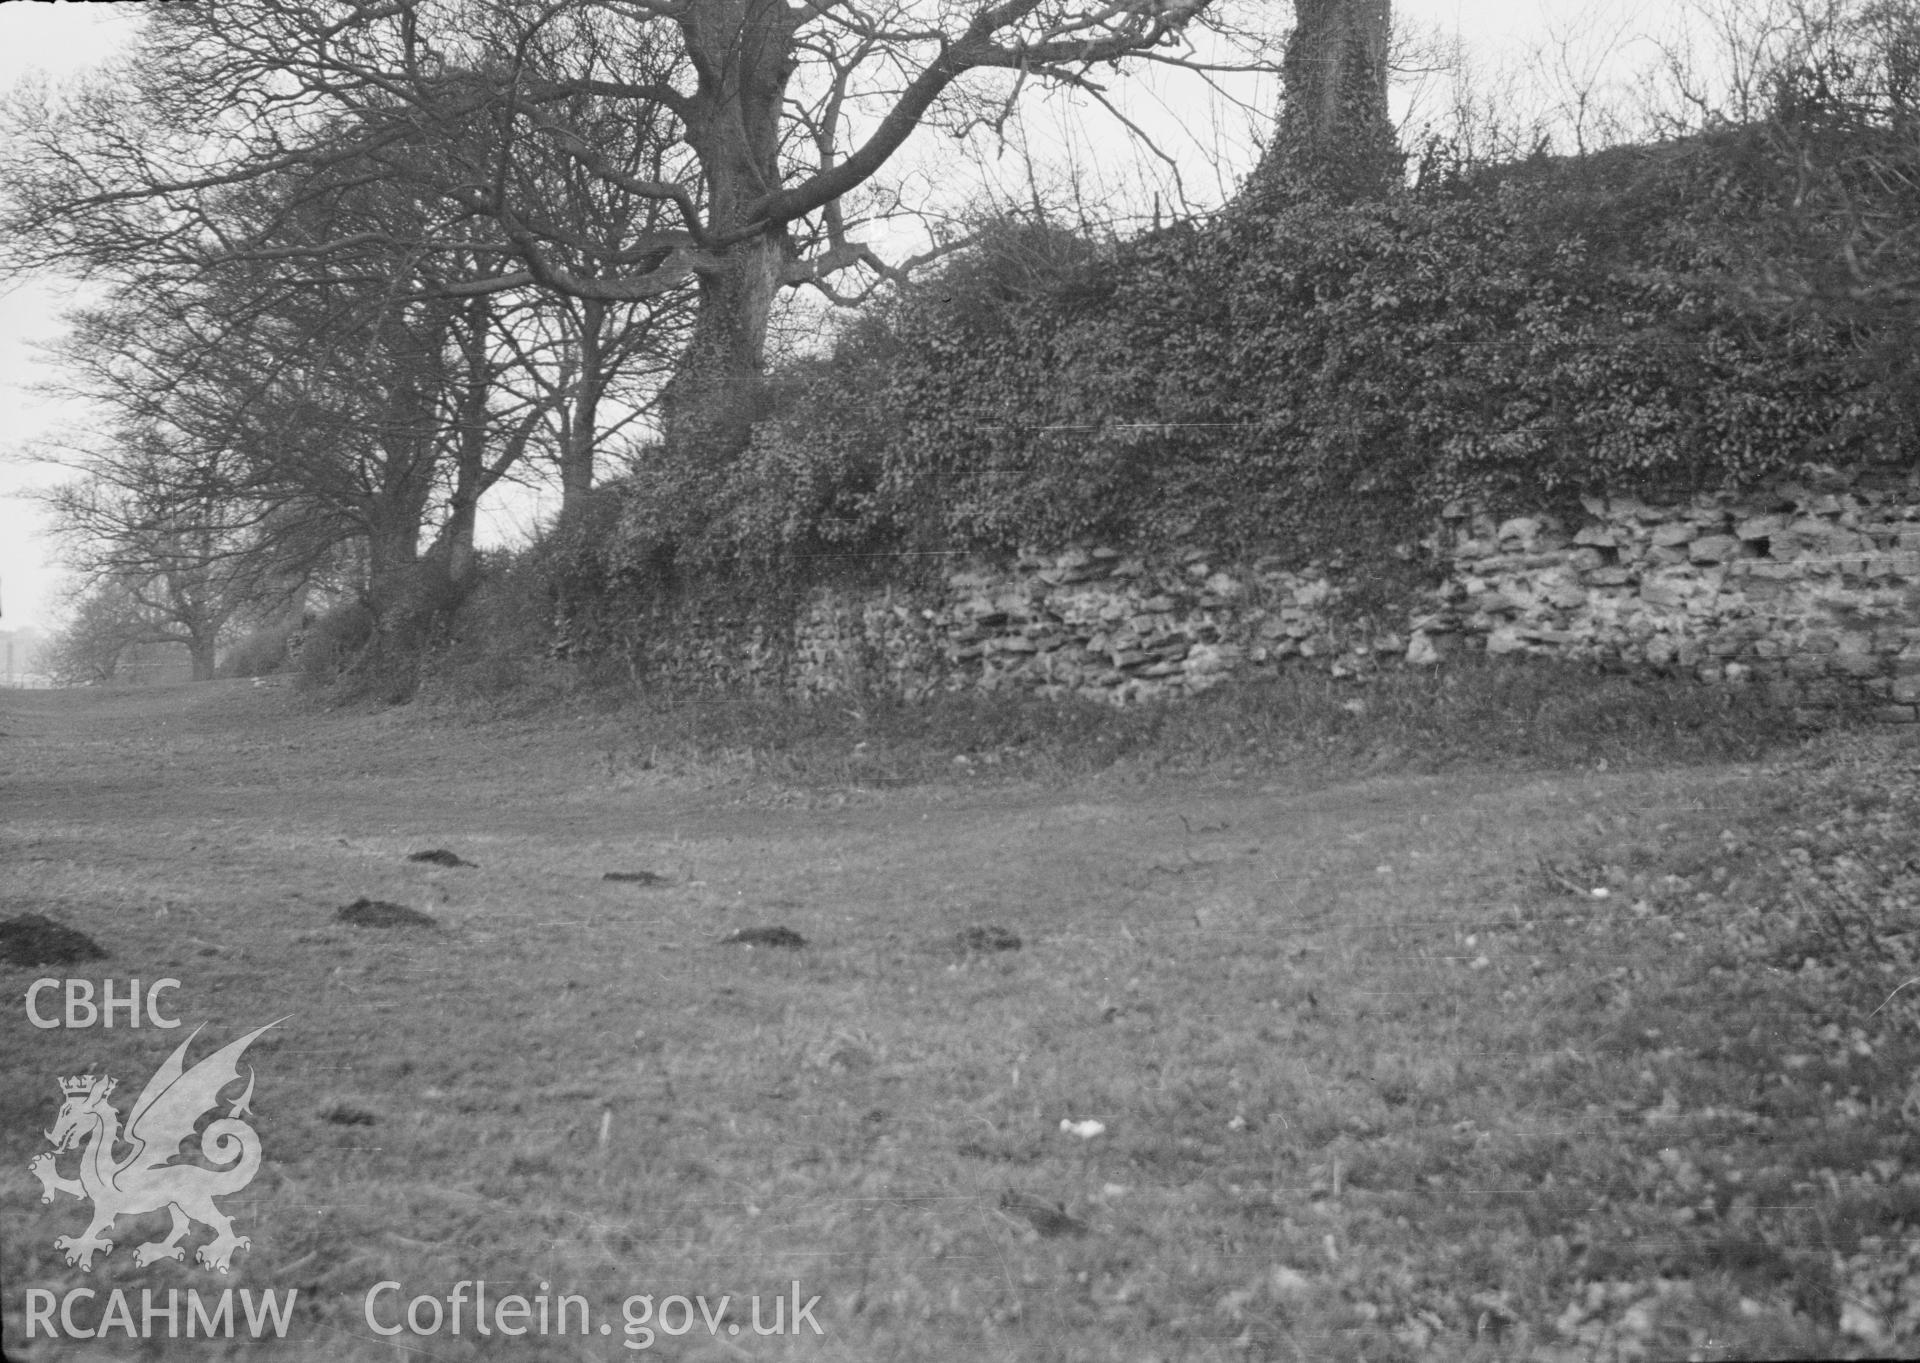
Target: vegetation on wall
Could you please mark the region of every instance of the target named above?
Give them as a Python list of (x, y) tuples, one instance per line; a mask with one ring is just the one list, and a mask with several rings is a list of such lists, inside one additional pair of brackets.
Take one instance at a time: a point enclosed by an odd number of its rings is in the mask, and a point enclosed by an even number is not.
[(1422, 571), (1415, 547), (1447, 505), (1472, 500), (1495, 510), (1572, 511), (1583, 494), (1628, 491), (1651, 498), (1745, 488), (1808, 466), (1911, 462), (1920, 411), (1913, 354), (1920, 152), (1906, 20), (1851, 53), (1811, 47), (1772, 73), (1762, 114), (1661, 142), (1484, 164), (1430, 142), (1410, 187), (1365, 194), (1303, 174), (1259, 173), (1222, 213), (1119, 240), (1013, 212), (984, 225), (971, 249), (849, 320), (828, 353), (785, 364), (764, 388), (745, 455), (722, 466), (661, 449), (614, 493), (607, 533), (573, 546), (561, 615), (576, 621), (599, 611), (614, 634), (635, 602), (656, 626), (665, 603), (694, 595), (746, 603), (775, 624), (810, 584), (859, 580), (909, 586), (963, 558), (1096, 541), (1152, 557), (1200, 544), (1210, 553), (1344, 564), (1370, 585)]
[(1741, 129), (1655, 146), (1467, 171), (1430, 156), (1418, 188), (1376, 202), (1265, 194), (1202, 224), (1179, 224), (1130, 241), (1100, 244), (1041, 221), (1002, 220), (970, 252), (843, 330), (831, 354), (785, 368), (747, 458), (723, 475), (661, 468), (633, 491), (597, 556), (636, 581), (644, 561), (775, 587), (863, 572), (898, 580), (947, 556), (1097, 538), (1150, 551), (1199, 540), (1215, 549), (1388, 559), (1455, 499), (1549, 508), (1603, 487), (1657, 493), (1745, 485), (1808, 462), (1850, 463), (1898, 457), (1913, 433), (1913, 378), (1884, 360), (1895, 313), (1784, 306), (1764, 296), (1763, 282), (1838, 256), (1840, 223), (1795, 208), (1801, 182), (1774, 129)]

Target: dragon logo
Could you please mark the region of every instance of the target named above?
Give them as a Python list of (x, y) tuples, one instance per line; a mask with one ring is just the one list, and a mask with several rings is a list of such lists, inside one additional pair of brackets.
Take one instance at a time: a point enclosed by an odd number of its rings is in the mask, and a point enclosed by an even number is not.
[[(162, 1259), (185, 1260), (180, 1242), (196, 1220), (215, 1231), (215, 1238), (197, 1250), (197, 1263), (226, 1273), (234, 1251), (251, 1247), (249, 1238), (234, 1235), (232, 1222), (212, 1200), (243, 1189), (253, 1180), (261, 1164), (260, 1137), (250, 1124), (240, 1120), (254, 1092), (251, 1066), (245, 1091), (200, 1134), (200, 1153), (218, 1169), (174, 1162), (202, 1116), (218, 1110), (221, 1091), (239, 1079), (238, 1058), (253, 1041), (284, 1018), (254, 1030), (186, 1069), (183, 1058), (199, 1027), (157, 1068), (129, 1112), (123, 1132), (118, 1112), (106, 1102), (116, 1082), (104, 1074), (61, 1079), (64, 1103), (52, 1130), (44, 1133), (55, 1151), (34, 1157), (28, 1169), (43, 1184), (42, 1202), (51, 1202), (56, 1191), (93, 1201), (94, 1216), (84, 1235), (56, 1237), (53, 1247), (65, 1253), (66, 1262), (91, 1273), (95, 1253), (110, 1254), (114, 1243), (104, 1236), (119, 1216), (140, 1216), (166, 1207), (173, 1222), (167, 1239), (138, 1245), (132, 1257), (139, 1268)], [(59, 1176), (56, 1156), (83, 1144), (77, 1180)], [(115, 1158), (115, 1146), (124, 1143), (132, 1148), (123, 1158)]]

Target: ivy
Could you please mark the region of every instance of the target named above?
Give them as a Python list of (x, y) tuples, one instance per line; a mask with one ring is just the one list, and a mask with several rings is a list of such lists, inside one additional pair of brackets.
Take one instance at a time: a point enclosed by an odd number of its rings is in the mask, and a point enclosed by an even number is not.
[(729, 470), (663, 467), (636, 483), (607, 559), (619, 579), (622, 542), (645, 547), (632, 564), (656, 563), (665, 543), (682, 572), (730, 581), (758, 600), (784, 599), (808, 582), (860, 574), (892, 580), (958, 552), (994, 552), (1092, 537), (1146, 551), (1186, 544), (1353, 559), (1416, 538), (1443, 504), (1464, 498), (1538, 509), (1606, 488), (1654, 495), (1753, 483), (1808, 461), (1843, 462), (1912, 447), (1913, 381), (1869, 322), (1756, 305), (1743, 284), (1832, 255), (1819, 223), (1793, 223), (1794, 169), (1748, 132), (1495, 169), (1380, 202), (1345, 204), (1270, 195), (1232, 207), (1206, 226), (1184, 224), (1105, 247), (1042, 224), (1004, 222), (975, 249), (845, 329), (831, 355), (786, 367), (746, 457)]

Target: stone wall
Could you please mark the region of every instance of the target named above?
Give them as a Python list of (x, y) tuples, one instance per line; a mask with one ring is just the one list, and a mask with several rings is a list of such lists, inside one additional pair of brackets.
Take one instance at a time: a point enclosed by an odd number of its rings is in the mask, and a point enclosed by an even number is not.
[(1572, 524), (1548, 515), (1495, 518), (1454, 507), (1422, 546), (1441, 581), (1405, 618), (1381, 624), (1341, 611), (1342, 576), (1335, 565), (1286, 566), (1276, 560), (1226, 565), (1197, 548), (1157, 563), (1102, 545), (1025, 555), (1006, 567), (968, 564), (931, 595), (819, 593), (798, 625), (793, 685), (807, 695), (871, 685), (914, 697), (942, 689), (1025, 690), (1049, 697), (1076, 695), (1120, 703), (1197, 694), (1227, 678), (1305, 665), (1352, 677), (1385, 666), (1430, 666), (1457, 648), (1591, 660), (1685, 672), (1711, 684), (1761, 688), (1769, 700), (1801, 711), (1856, 700), (1888, 721), (1912, 722), (1920, 708), (1920, 474), (1841, 475), (1830, 471), (1816, 481), (1778, 484), (1759, 492), (1656, 505), (1629, 495), (1587, 499)]
[(1709, 683), (1763, 687), (1771, 702), (1804, 709), (1861, 699), (1889, 721), (1913, 722), (1920, 699), (1920, 494), (1912, 475), (1868, 478), (1832, 474), (1817, 485), (1788, 482), (1748, 496), (1702, 496), (1682, 505), (1656, 505), (1628, 496), (1585, 499), (1582, 523), (1569, 527), (1550, 517), (1515, 517), (1502, 522), (1458, 511), (1432, 542), (1451, 568), (1436, 608), (1413, 621), (1415, 657), (1434, 652), (1449, 635), (1497, 653), (1535, 653), (1680, 670)]
[(1371, 665), (1376, 655), (1405, 653), (1406, 632), (1361, 638), (1362, 631), (1338, 629), (1327, 612), (1339, 590), (1326, 569), (1315, 564), (1297, 572), (1268, 561), (1227, 572), (1198, 549), (1153, 565), (1106, 546), (1027, 555), (1003, 571), (976, 564), (949, 575), (945, 590), (929, 600), (890, 593), (855, 599), (827, 591), (818, 595), (799, 627), (796, 685), (804, 693), (836, 692), (862, 679), (913, 697), (941, 688), (1026, 689), (1047, 697), (1074, 695), (1119, 702), (1195, 694), (1233, 675), (1298, 660), (1318, 660), (1344, 673)]

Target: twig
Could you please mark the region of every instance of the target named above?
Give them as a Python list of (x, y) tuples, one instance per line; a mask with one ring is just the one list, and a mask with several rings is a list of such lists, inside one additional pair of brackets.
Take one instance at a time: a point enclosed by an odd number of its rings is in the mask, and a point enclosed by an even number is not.
[(1888, 995), (1887, 999), (1867, 1016), (1869, 1020), (1879, 1012), (1885, 1009), (1895, 995), (1909, 986), (1920, 982), (1920, 976), (1904, 982)]

